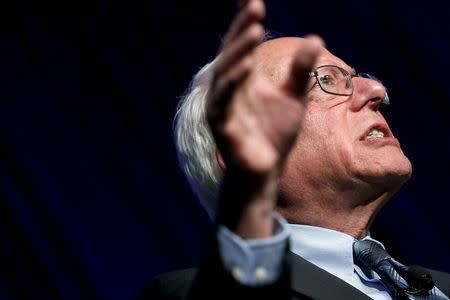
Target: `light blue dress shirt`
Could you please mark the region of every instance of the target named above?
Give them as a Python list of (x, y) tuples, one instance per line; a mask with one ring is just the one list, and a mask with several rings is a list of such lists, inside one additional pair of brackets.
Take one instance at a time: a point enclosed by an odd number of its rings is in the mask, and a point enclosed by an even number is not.
[[(276, 215), (276, 231), (273, 237), (261, 240), (242, 240), (222, 225), (218, 230), (218, 239), (221, 258), (226, 269), (241, 283), (252, 286), (268, 284), (275, 282), (281, 274), (281, 268), (285, 249), (289, 238), (291, 251), (328, 272), (343, 280), (372, 298), (378, 300), (392, 299), (377, 274), (373, 273), (369, 279), (353, 261), (353, 237), (341, 232), (319, 227), (295, 224), (289, 224), (280, 216)], [(450, 300), (440, 290), (434, 287), (435, 299)], [(381, 244), (385, 248), (381, 243), (369, 237), (365, 237)], [(424, 297), (417, 297), (414, 299), (428, 299)]]

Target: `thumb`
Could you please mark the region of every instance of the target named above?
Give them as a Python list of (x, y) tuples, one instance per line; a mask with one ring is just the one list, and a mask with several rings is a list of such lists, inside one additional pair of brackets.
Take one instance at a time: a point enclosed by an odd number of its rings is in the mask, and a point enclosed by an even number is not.
[(292, 60), (289, 77), (286, 83), (286, 88), (288, 92), (297, 97), (302, 98), (307, 91), (307, 85), (309, 78), (309, 74), (316, 62), (316, 60), (320, 51), (325, 45), (323, 39), (316, 35), (309, 35), (305, 36), (304, 45), (302, 45), (301, 49), (297, 51), (293, 60)]

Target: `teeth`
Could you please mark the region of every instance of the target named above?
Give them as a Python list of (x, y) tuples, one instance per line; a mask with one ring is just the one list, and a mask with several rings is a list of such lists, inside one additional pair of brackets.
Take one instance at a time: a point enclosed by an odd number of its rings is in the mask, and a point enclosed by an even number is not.
[(384, 137), (384, 133), (383, 132), (376, 129), (372, 129), (368, 134), (367, 137), (372, 138), (379, 138)]

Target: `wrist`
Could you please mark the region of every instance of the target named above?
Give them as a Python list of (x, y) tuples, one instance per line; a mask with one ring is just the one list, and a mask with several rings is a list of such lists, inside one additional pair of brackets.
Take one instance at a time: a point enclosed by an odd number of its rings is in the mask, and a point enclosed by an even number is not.
[(262, 239), (267, 238), (272, 236), (274, 232), (274, 222), (273, 215), (274, 205), (273, 201), (257, 201), (259, 202), (252, 203), (246, 206), (234, 230), (235, 234), (236, 234), (243, 239), (247, 240), (254, 239)]
[(273, 235), (274, 227), (273, 214), (277, 196), (277, 183), (278, 179), (277, 172), (274, 172), (258, 179), (251, 177), (244, 176), (243, 173), (232, 173), (228, 169), (221, 188), (220, 202), (217, 221), (225, 226), (243, 239), (259, 239), (269, 237)]

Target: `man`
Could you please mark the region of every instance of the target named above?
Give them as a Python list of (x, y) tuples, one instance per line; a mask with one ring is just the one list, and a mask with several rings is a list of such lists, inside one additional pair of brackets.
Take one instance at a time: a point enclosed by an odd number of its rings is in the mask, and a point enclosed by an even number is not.
[(205, 259), (199, 270), (188, 270), (172, 273), (155, 280), (141, 296), (154, 298), (187, 297), (192, 299), (242, 297), (277, 299), (305, 298), (320, 299), (450, 299), (450, 276), (441, 272), (408, 269), (385, 254), (382, 245), (368, 236), (371, 223), (379, 210), (411, 175), (411, 165), (378, 108), (389, 100), (384, 85), (369, 74), (359, 74), (344, 62), (327, 51), (320, 37), (273, 39), (260, 44), (264, 31), (262, 24), (265, 7), (261, 0), (242, 1), (241, 8), (224, 39), (220, 54), (215, 61), (199, 72), (177, 114), (176, 133), (180, 161), (194, 189), (211, 215), (216, 217), (218, 226), (209, 246)]

